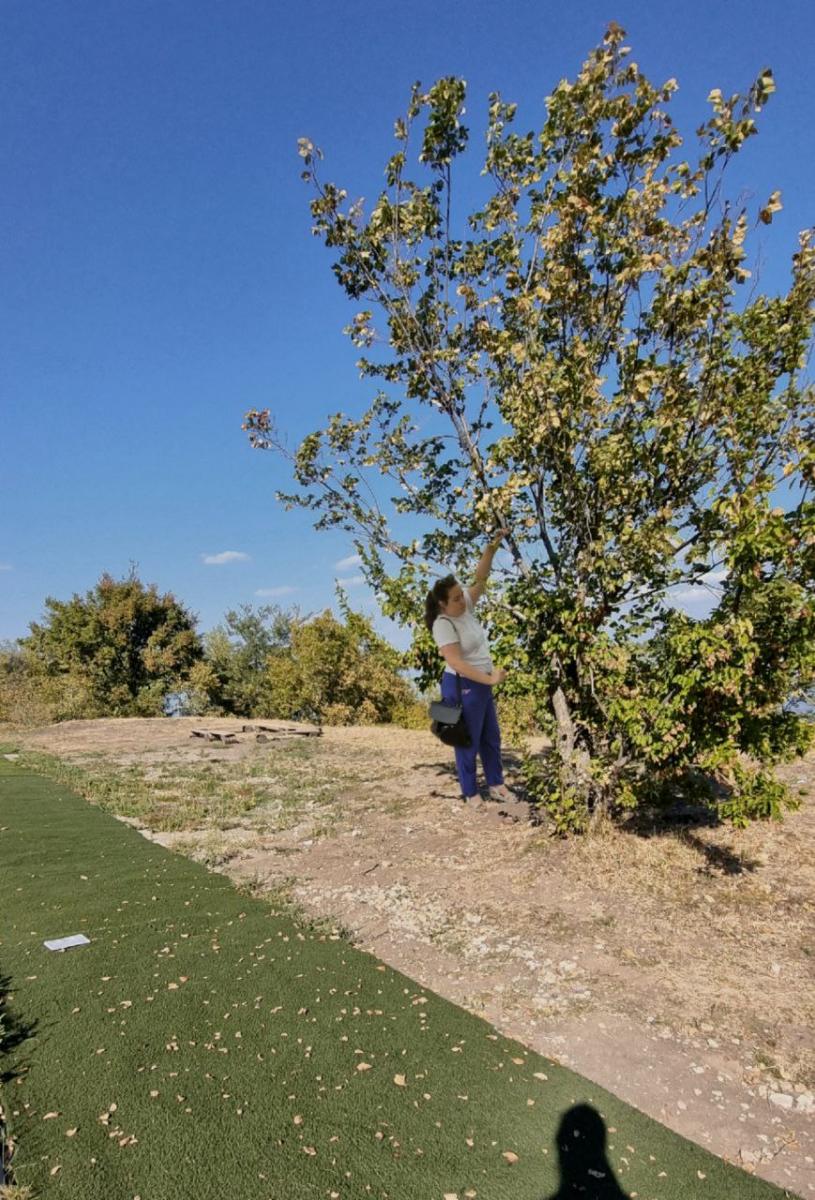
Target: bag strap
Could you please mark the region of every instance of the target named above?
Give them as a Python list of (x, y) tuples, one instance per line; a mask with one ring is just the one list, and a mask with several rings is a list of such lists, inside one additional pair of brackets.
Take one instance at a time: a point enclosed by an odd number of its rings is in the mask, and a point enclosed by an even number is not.
[[(462, 694), (461, 678), (458, 672), (455, 672), (457, 681), (457, 695), (459, 707), (463, 707)], [(456, 633), (458, 632), (452, 619), (446, 616), (441, 616), (441, 619), (448, 620)], [(460, 643), (460, 637), (459, 639), (459, 645)]]

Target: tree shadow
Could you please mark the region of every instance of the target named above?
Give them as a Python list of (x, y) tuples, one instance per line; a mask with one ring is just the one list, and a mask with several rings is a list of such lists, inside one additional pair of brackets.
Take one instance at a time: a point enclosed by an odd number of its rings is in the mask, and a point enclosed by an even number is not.
[[(691, 829), (718, 828), (723, 826), (717, 804), (728, 795), (727, 789), (714, 778), (694, 769), (689, 769), (688, 776), (698, 788), (701, 780), (710, 793), (707, 801), (692, 802), (680, 796), (660, 803), (647, 803), (619, 820), (618, 829), (642, 838), (663, 837), (679, 837), (705, 860), (698, 870), (706, 876), (720, 875), (735, 876), (754, 871), (761, 865), (759, 861), (736, 853), (726, 847), (713, 845), (692, 833)], [(502, 757), (507, 773), (515, 776), (511, 784), (517, 803), (507, 807), (512, 811), (501, 811), (499, 815), (522, 819), (534, 827), (546, 824), (544, 809), (535, 803), (518, 777), (523, 762), (519, 752), (503, 750)], [(456, 764), (452, 759), (449, 763), (425, 762), (414, 764), (413, 770), (433, 770), (438, 777), (453, 781), (457, 780)], [(543, 754), (553, 754), (554, 750), (548, 749)]]
[(562, 1116), (556, 1135), (559, 1162), (560, 1180), (557, 1192), (540, 1200), (628, 1200), (627, 1194), (620, 1189), (606, 1153), (607, 1134), (603, 1118), (590, 1104), (579, 1104), (570, 1109)]
[(698, 851), (706, 860), (704, 865), (699, 867), (699, 873), (709, 876), (720, 874), (734, 876), (754, 871), (761, 865), (759, 861), (736, 853), (727, 847), (709, 844), (687, 830), (682, 833), (682, 840), (692, 848)]
[(38, 1026), (36, 1021), (26, 1021), (9, 1006), (8, 999), (11, 989), (11, 977), (0, 974), (0, 1084), (7, 1084), (25, 1069), (25, 1064), (17, 1060), (11, 1068), (5, 1065), (6, 1060), (19, 1046), (37, 1033)]

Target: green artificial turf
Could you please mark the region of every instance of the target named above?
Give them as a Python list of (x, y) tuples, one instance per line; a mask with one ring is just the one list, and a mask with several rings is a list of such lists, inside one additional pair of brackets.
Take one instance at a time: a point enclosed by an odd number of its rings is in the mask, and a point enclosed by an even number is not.
[[(36, 1195), (88, 1200), (265, 1200), (476, 1197), (480, 1200), (616, 1200), (625, 1195), (644, 1200), (764, 1200), (785, 1195), (669, 1131), (592, 1084), (500, 1035), (487, 1025), (339, 939), (308, 929), (237, 891), (226, 879), (144, 840), (139, 834), (61, 787), (0, 759), (0, 975), (9, 978), (12, 1031), (30, 1033), (0, 1059), (9, 1130), (16, 1140), (15, 1182), (33, 1186)], [(42, 940), (80, 932), (91, 938), (90, 946), (61, 953), (45, 951)], [(566, 1116), (565, 1147), (558, 1150), (557, 1130)]]

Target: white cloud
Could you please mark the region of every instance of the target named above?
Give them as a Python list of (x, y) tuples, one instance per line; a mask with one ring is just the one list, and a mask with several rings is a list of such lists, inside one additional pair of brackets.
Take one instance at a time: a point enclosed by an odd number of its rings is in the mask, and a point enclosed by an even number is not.
[(359, 575), (347, 578), (337, 578), (335, 582), (342, 586), (347, 587), (352, 587), (361, 585), (366, 582), (364, 576)]
[(289, 585), (282, 585), (274, 587), (257, 589), (254, 594), (259, 597), (278, 597), (290, 594), (298, 590), (294, 587)]
[(341, 570), (349, 569), (353, 567), (360, 566), (362, 561), (360, 556), (355, 554), (342, 559), (335, 563), (335, 568)]
[(728, 571), (724, 569), (717, 569), (697, 578), (695, 582), (689, 586), (680, 586), (678, 590), (669, 590), (668, 599), (685, 601), (690, 600), (709, 599), (713, 598), (714, 594), (721, 591), (721, 584), (728, 578)]
[(667, 595), (668, 600), (674, 602), (703, 601), (707, 602), (713, 599), (708, 591), (698, 588), (685, 588), (678, 591), (670, 591)]
[(13, 567), (10, 563), (0, 562), (0, 571), (12, 571)]
[(201, 556), (204, 563), (208, 565), (220, 565), (232, 562), (241, 561), (250, 561), (250, 556), (243, 552), (228, 550), (217, 554)]

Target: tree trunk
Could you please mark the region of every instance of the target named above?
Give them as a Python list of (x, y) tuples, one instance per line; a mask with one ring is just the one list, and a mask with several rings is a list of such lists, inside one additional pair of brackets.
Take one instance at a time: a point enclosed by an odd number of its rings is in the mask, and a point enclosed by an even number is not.
[(573, 721), (563, 689), (559, 684), (552, 694), (551, 700), (557, 722), (557, 749), (560, 759), (560, 773), (563, 784), (584, 801), (593, 825), (599, 814), (594, 812), (592, 806), (593, 797), (592, 777), (590, 768), (591, 756), (588, 749), (579, 743), (578, 732)]

